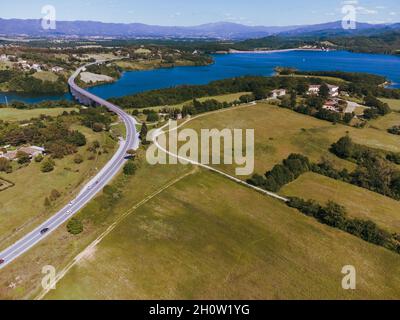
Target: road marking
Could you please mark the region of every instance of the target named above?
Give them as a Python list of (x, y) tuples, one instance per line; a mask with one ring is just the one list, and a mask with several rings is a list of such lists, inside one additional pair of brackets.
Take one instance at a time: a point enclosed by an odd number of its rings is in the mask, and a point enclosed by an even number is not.
[[(74, 81), (81, 71), (86, 65), (77, 70), (67, 81), (72, 90), (98, 104), (103, 105), (111, 111), (115, 113), (123, 120), (126, 127), (126, 140), (120, 139), (120, 146), (115, 154), (112, 158), (101, 170), (82, 190), (73, 201), (73, 205), (67, 205), (43, 223), (0, 253), (0, 259), (5, 259), (4, 263), (0, 265), (0, 270), (5, 267), (38, 243), (49, 236), (54, 231), (80, 210), (96, 196), (99, 192), (108, 182), (112, 180), (122, 167), (125, 161), (127, 151), (131, 148), (136, 148), (138, 145), (138, 135), (136, 129), (137, 121), (117, 106), (109, 102), (90, 93), (76, 85)], [(47, 233), (41, 235), (41, 231), (45, 228), (50, 228)], [(68, 216), (65, 214), (68, 209), (72, 213)], [(95, 63), (104, 63), (105, 61)], [(133, 137), (132, 132), (135, 134)]]

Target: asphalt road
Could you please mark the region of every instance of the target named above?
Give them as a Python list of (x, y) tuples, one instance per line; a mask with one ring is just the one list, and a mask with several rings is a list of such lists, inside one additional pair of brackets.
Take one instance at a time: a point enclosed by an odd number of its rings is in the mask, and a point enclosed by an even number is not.
[[(128, 149), (136, 149), (139, 145), (139, 139), (136, 127), (137, 122), (134, 118), (115, 105), (86, 91), (75, 84), (75, 79), (85, 67), (81, 67), (72, 75), (68, 82), (71, 89), (99, 104), (104, 106), (119, 116), (126, 126), (126, 140), (120, 139), (118, 150), (114, 156), (96, 176), (85, 186), (74, 200), (38, 227), (18, 241), (0, 253), (0, 260), (5, 261), (0, 265), (0, 269), (5, 267), (51, 234), (55, 230), (66, 222), (84, 207), (116, 176), (123, 166), (126, 161)], [(41, 231), (48, 230), (45, 232)]]

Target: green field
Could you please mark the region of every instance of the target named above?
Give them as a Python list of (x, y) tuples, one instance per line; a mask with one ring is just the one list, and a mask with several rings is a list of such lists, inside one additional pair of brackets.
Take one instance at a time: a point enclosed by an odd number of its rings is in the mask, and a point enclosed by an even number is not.
[[(206, 97), (201, 98), (197, 99), (198, 101), (203, 102), (207, 100), (214, 99), (221, 103), (225, 102), (230, 103), (239, 100), (240, 97), (247, 94), (251, 94), (248, 92), (242, 92), (238, 93), (235, 93), (222, 95)], [(148, 108), (145, 108), (149, 110), (159, 111), (167, 107), (168, 108), (173, 108), (182, 109), (184, 105), (189, 104), (193, 101), (191, 99), (190, 101), (186, 101), (182, 103), (176, 105), (168, 106), (160, 106)], [(130, 110), (131, 111), (134, 109)]]
[(381, 98), (380, 100), (384, 102), (389, 104), (389, 106), (393, 109), (391, 110), (400, 111), (400, 100), (396, 99), (389, 99)]
[(373, 221), (386, 230), (395, 233), (400, 233), (400, 202), (395, 200), (356, 186), (346, 183), (328, 178), (324, 176), (313, 173), (306, 173), (295, 181), (285, 186), (281, 191), (282, 195), (299, 197), (306, 199), (313, 199), (323, 204), (331, 200), (346, 207), (348, 212), (349, 216)]
[(400, 113), (398, 112), (393, 112), (383, 117), (380, 117), (377, 119), (370, 121), (370, 127), (385, 131), (391, 127), (400, 125)]
[(43, 81), (56, 82), (58, 79), (58, 75), (52, 72), (47, 71), (43, 71), (41, 72), (37, 72), (32, 76), (38, 79)]
[[(337, 230), (320, 224), (279, 202), (213, 174), (201, 171), (182, 180), (128, 216), (115, 230), (87, 254), (85, 258), (77, 263), (58, 284), (56, 290), (49, 293), (46, 299), (384, 299), (394, 299), (400, 295), (400, 256)], [(357, 272), (357, 291), (345, 291), (341, 287), (343, 265), (355, 265)]]
[(21, 121), (28, 120), (39, 117), (40, 115), (57, 116), (61, 114), (65, 111), (70, 112), (74, 110), (77, 111), (77, 108), (54, 108), (38, 109), (26, 110), (22, 110), (11, 108), (0, 108), (0, 120), (9, 121)]
[[(68, 156), (60, 160), (56, 160), (56, 166), (53, 172), (45, 174), (41, 172), (39, 163), (32, 162), (29, 166), (17, 170), (10, 174), (4, 175), (4, 178), (14, 183), (16, 185), (0, 193), (0, 248), (6, 247), (9, 242), (36, 226), (56, 211), (57, 208), (67, 203), (85, 182), (99, 170), (100, 170), (113, 154), (115, 150), (115, 143), (104, 133), (95, 134), (90, 129), (83, 127), (77, 126), (73, 128), (83, 132), (88, 140), (88, 144), (95, 140), (99, 141), (103, 147), (107, 146), (109, 153), (104, 153), (100, 156), (97, 156), (95, 160), (88, 160), (89, 154), (87, 150), (87, 146), (79, 148), (79, 153), (84, 156), (85, 161), (78, 165), (73, 161), (74, 155)], [(45, 197), (48, 197), (53, 189), (57, 190), (62, 194), (61, 198), (54, 202), (52, 208), (46, 208), (44, 204)]]
[[(195, 130), (216, 128), (221, 130), (225, 128), (248, 129), (255, 129), (255, 172), (264, 173), (292, 153), (300, 153), (308, 156), (312, 161), (319, 161), (322, 156), (332, 161), (339, 167), (354, 168), (352, 163), (339, 159), (329, 152), (330, 146), (340, 138), (349, 133), (355, 142), (361, 144), (390, 151), (400, 152), (400, 137), (391, 135), (384, 131), (377, 130), (372, 128), (358, 129), (342, 125), (334, 125), (329, 122), (320, 120), (285, 109), (263, 103), (259, 103), (255, 106), (226, 109), (222, 111), (203, 116), (188, 123), (186, 127), (194, 128)], [(234, 175), (234, 167), (221, 165), (219, 168)]]

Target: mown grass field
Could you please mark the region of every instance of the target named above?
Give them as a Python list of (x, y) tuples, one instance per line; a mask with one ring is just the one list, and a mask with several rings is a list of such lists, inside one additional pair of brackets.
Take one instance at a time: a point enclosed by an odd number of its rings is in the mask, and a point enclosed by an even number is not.
[(9, 121), (21, 121), (28, 120), (39, 117), (40, 115), (57, 116), (61, 114), (65, 111), (70, 112), (74, 110), (77, 111), (77, 108), (53, 108), (39, 109), (25, 110), (21, 110), (13, 108), (0, 108), (0, 120)]
[[(134, 212), (68, 273), (58, 284), (56, 290), (49, 293), (46, 299), (384, 299), (397, 299), (400, 295), (400, 255), (391, 252), (329, 227), (320, 224), (313, 219), (306, 217), (277, 200), (269, 198), (212, 173), (201, 171), (182, 180)], [(341, 287), (343, 265), (355, 265), (357, 272), (357, 291), (345, 291)]]
[[(332, 161), (339, 167), (345, 167), (351, 170), (355, 167), (352, 163), (339, 159), (329, 152), (330, 146), (340, 138), (349, 133), (355, 142), (376, 148), (380, 148), (390, 151), (400, 152), (400, 137), (391, 135), (384, 131), (377, 130), (372, 128), (358, 129), (338, 124), (336, 125), (288, 110), (264, 103), (259, 103), (255, 106), (252, 106), (228, 109), (201, 117), (190, 122), (186, 126), (194, 129), (198, 132), (203, 129), (255, 129), (255, 172), (264, 173), (292, 153), (300, 153), (308, 156), (312, 161), (318, 161), (323, 157)], [(219, 168), (234, 175), (234, 166), (222, 164)]]
[(400, 233), (400, 202), (395, 200), (356, 186), (313, 173), (306, 173), (295, 181), (283, 187), (280, 193), (286, 196), (293, 196), (302, 198), (315, 200), (322, 204), (331, 200), (346, 207), (349, 215), (354, 218), (372, 220), (386, 230), (395, 233)]
[[(81, 164), (77, 164), (73, 161), (74, 155), (68, 156), (60, 160), (56, 160), (56, 166), (54, 171), (46, 174), (41, 172), (40, 168), (41, 164), (33, 162), (28, 166), (2, 176), (16, 185), (11, 188), (0, 192), (0, 248), (4, 248), (13, 240), (17, 237), (22, 235), (42, 222), (53, 213), (61, 206), (66, 204), (86, 181), (105, 165), (114, 153), (116, 145), (105, 133), (95, 133), (86, 127), (75, 126), (74, 128), (84, 133), (88, 141), (88, 145), (95, 140), (99, 141), (103, 147), (107, 147), (109, 154), (98, 155), (95, 160), (88, 160), (89, 154), (86, 146), (79, 148), (79, 152), (83, 157), (85, 161)], [(63, 195), (50, 208), (46, 208), (44, 202), (46, 197), (48, 197), (53, 189), (58, 191)]]

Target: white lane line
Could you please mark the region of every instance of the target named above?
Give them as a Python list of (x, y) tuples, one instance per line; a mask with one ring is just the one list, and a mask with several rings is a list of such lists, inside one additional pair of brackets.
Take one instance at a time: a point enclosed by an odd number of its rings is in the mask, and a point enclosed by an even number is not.
[[(136, 130), (137, 121), (117, 106), (84, 90), (76, 85), (74, 81), (81, 71), (86, 65), (76, 71), (73, 76), (69, 77), (68, 83), (72, 88), (84, 96), (106, 107), (111, 111), (117, 114), (123, 121), (127, 129), (126, 140), (121, 142), (119, 148), (113, 157), (91, 181), (87, 184), (73, 201), (75, 202), (73, 206), (66, 206), (34, 230), (11, 246), (7, 248), (0, 254), (0, 259), (6, 260), (0, 267), (2, 269), (36, 244), (47, 237), (60, 226), (82, 209), (89, 201), (93, 199), (106, 184), (110, 181), (121, 168), (125, 161), (125, 157), (127, 150), (138, 145), (138, 134)], [(44, 234), (40, 233), (45, 228), (50, 229)], [(71, 213), (67, 215), (67, 211), (71, 211)], [(135, 133), (133, 136), (131, 132)], [(7, 261), (10, 256), (11, 258)]]

